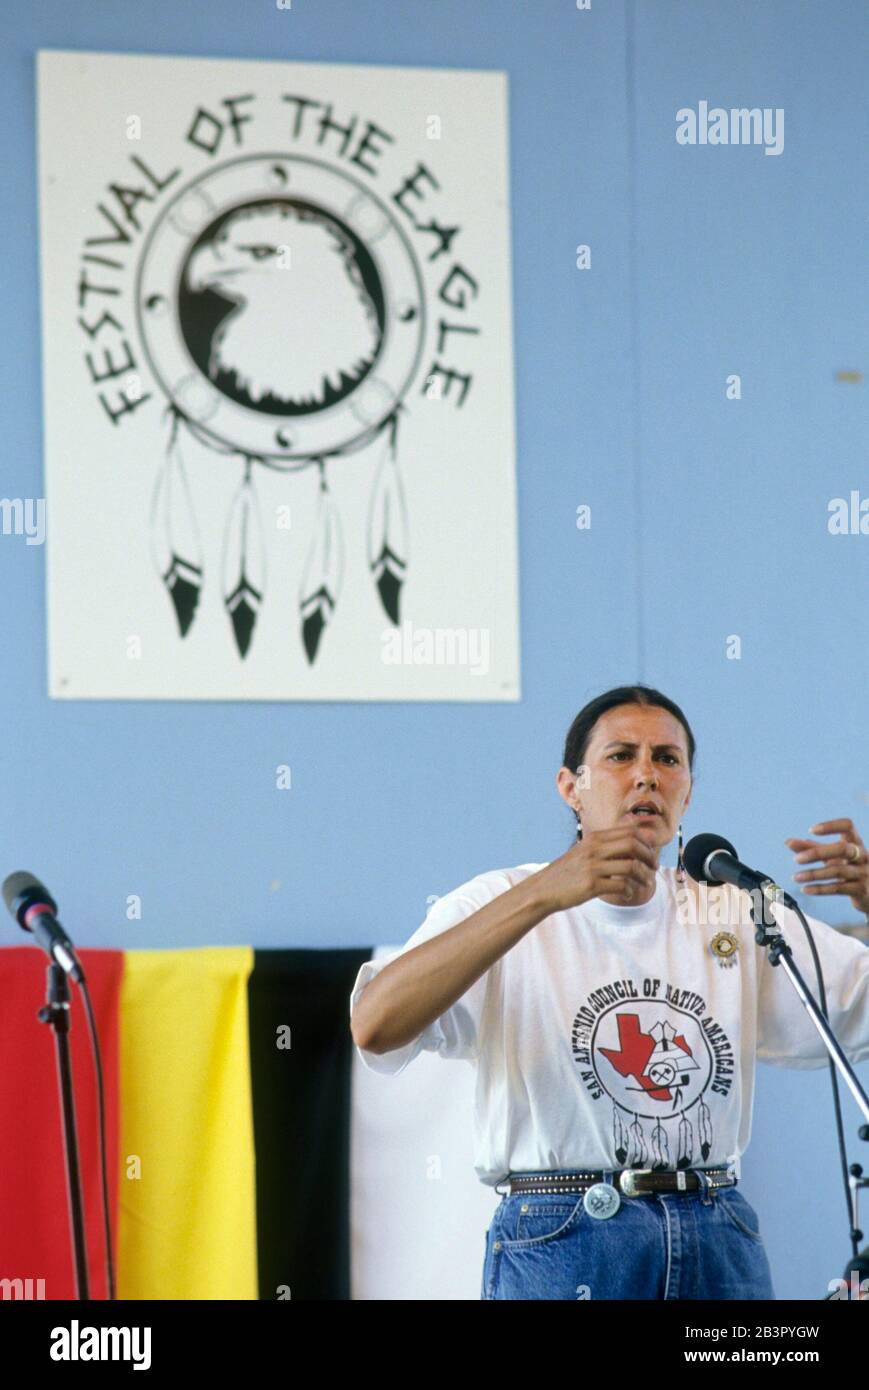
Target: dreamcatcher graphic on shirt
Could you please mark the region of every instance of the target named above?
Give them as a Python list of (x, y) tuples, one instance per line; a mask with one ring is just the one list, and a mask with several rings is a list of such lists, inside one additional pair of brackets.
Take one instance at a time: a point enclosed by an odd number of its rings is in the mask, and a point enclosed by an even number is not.
[[(714, 1057), (697, 1018), (663, 1001), (639, 1001), (615, 1004), (598, 1018), (591, 1039), (589, 1055), (595, 1081), (612, 1102), (613, 1148), (619, 1166), (657, 1169), (690, 1168), (710, 1155), (714, 1139), (710, 1110), (704, 1096), (714, 1076)], [(728, 1046), (719, 1029), (719, 1045)]]
[(136, 301), (141, 337), (154, 376), (165, 396), (165, 455), (155, 482), (151, 514), (151, 555), (172, 604), (181, 638), (192, 628), (203, 586), (208, 581), (185, 452), (191, 439), (209, 449), (217, 467), (238, 469), (238, 486), (223, 525), (222, 596), (239, 656), (246, 657), (267, 591), (266, 544), (255, 480), (260, 467), (291, 473), (313, 467), (319, 471), (317, 518), (307, 551), (296, 604), (307, 662), (313, 663), (343, 587), (344, 554), (341, 520), (329, 486), (330, 471), (369, 447), (379, 450), (368, 505), (366, 559), (384, 611), (393, 624), (399, 624), (401, 592), (408, 564), (407, 519), (398, 455), (399, 422), (406, 408), (403, 402), (419, 366), (425, 332), (423, 283), (412, 249), (389, 209), (354, 177), (311, 158), (281, 155), (244, 156), (215, 166), (183, 187), (162, 211), (149, 232), (137, 272)]

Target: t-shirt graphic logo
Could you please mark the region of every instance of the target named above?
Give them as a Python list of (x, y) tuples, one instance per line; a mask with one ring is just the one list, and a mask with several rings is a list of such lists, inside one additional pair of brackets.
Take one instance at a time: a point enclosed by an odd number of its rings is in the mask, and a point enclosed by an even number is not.
[(683, 1089), (691, 1080), (690, 1073), (701, 1071), (684, 1036), (665, 1020), (656, 1022), (647, 1032), (643, 1032), (638, 1015), (619, 1013), (617, 1017), (619, 1040), (619, 1049), (601, 1047), (600, 1051), (626, 1081), (627, 1089), (641, 1090), (654, 1100), (673, 1103), (673, 1109), (681, 1104)]
[(609, 1099), (612, 1106), (611, 1162), (614, 1167), (650, 1167), (654, 1170), (692, 1167), (708, 1160), (714, 1141), (710, 1100), (715, 1094), (725, 1101), (731, 1091), (736, 1059), (727, 1033), (710, 1013), (701, 994), (658, 978), (625, 979), (605, 983), (592, 990), (573, 1018), (572, 1049), (578, 1076), (593, 1100)]

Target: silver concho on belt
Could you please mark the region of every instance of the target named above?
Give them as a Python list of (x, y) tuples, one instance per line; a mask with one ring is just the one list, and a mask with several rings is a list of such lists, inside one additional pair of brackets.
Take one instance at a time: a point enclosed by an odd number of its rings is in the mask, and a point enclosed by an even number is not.
[(588, 1215), (596, 1219), (607, 1219), (615, 1215), (621, 1204), (621, 1199), (618, 1190), (612, 1185), (604, 1183), (596, 1183), (586, 1190), (583, 1200), (583, 1206)]

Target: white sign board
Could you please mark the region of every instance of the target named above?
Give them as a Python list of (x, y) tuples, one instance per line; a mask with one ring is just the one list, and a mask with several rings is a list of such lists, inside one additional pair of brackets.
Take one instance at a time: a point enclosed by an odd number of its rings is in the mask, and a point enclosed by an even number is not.
[(506, 77), (503, 73), (41, 51), (38, 72), (50, 695), (62, 698), (326, 700), (516, 700), (520, 697)]

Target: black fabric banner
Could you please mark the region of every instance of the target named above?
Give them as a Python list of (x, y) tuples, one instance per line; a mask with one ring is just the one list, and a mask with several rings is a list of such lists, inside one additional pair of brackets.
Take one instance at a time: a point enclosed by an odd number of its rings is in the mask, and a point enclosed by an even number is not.
[(257, 950), (248, 986), (250, 1049), (256, 1165), (256, 1210), (259, 1299), (346, 1300), (350, 1298), (350, 1111), (353, 1046), (349, 1023), (349, 999), (360, 965), (371, 958), (373, 948), (346, 950)]

